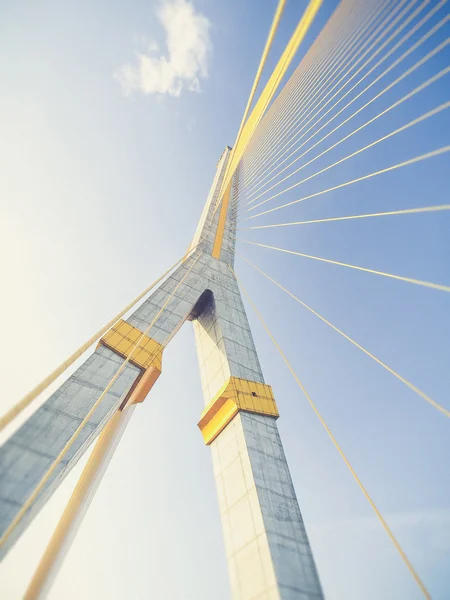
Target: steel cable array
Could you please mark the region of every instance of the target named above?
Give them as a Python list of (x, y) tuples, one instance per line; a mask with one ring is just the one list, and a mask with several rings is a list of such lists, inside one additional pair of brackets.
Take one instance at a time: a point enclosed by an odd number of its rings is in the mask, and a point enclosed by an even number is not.
[[(318, 199), (324, 197), (336, 204), (340, 197), (337, 192), (358, 185), (362, 190), (391, 173), (403, 171), (413, 180), (413, 167), (446, 159), (450, 150), (449, 130), (442, 124), (438, 143), (431, 147), (427, 136), (419, 137), (415, 132), (440, 123), (447, 123), (450, 105), (449, 22), (448, 0), (408, 0), (380, 2), (362, 2), (343, 0), (307, 52), (300, 58), (298, 66), (261, 121), (241, 160), (237, 174), (235, 209), (238, 217), (237, 240), (258, 251), (277, 254), (342, 268), (428, 289), (429, 293), (450, 291), (450, 284), (415, 277), (301, 250), (296, 243), (302, 239), (294, 234), (278, 245), (261, 237), (272, 232), (296, 231), (295, 227), (315, 226), (313, 232), (318, 236), (325, 232), (320, 223), (339, 228), (339, 222), (356, 223), (371, 220), (386, 224), (392, 217), (417, 219), (422, 215), (445, 215), (450, 209), (450, 204), (429, 196), (421, 205), (383, 204), (379, 209), (317, 215)], [(367, 345), (356, 340), (271, 275), (245, 256), (238, 255), (268, 281), (388, 372), (443, 416), (450, 417), (450, 408), (421, 389), (368, 349)], [(293, 368), (246, 291), (240, 286), (286, 364), (393, 542), (425, 598), (431, 596), (358, 477)], [(384, 150), (414, 136), (414, 144), (395, 151), (396, 161), (384, 162), (393, 152)], [(280, 210), (289, 211), (290, 218), (271, 220), (271, 214)], [(308, 199), (315, 214), (300, 212)], [(371, 156), (377, 151), (378, 164), (369, 158), (362, 162), (359, 156)], [(359, 137), (364, 134), (366, 138), (362, 144)]]

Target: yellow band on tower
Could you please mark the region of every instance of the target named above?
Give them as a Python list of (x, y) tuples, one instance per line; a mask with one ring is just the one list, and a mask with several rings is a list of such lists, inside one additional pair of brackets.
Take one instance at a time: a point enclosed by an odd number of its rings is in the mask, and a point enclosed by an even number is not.
[(267, 415), (278, 418), (279, 414), (271, 386), (261, 383), (234, 377), (230, 377), (211, 402), (203, 410), (198, 426), (201, 431), (205, 444), (209, 445), (223, 430), (240, 410), (263, 415)]
[(143, 336), (141, 331), (122, 320), (120, 320), (111, 328), (99, 342), (125, 358), (129, 356), (135, 347), (138, 340), (137, 348), (129, 362), (139, 367), (142, 371), (129, 392), (121, 408), (138, 403), (143, 401), (161, 373), (162, 369), (162, 360), (163, 346), (148, 336)]
[(130, 361), (137, 366), (145, 370), (152, 366), (162, 370), (162, 358), (163, 346), (148, 336), (143, 336), (141, 331), (121, 319), (101, 338), (100, 343), (108, 347), (115, 352), (125, 357), (129, 355), (136, 345), (137, 340), (142, 337), (137, 346), (137, 350), (133, 355)]

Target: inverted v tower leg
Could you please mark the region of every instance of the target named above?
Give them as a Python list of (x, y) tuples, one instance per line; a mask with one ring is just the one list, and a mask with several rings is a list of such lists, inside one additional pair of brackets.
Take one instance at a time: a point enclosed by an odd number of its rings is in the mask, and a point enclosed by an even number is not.
[(265, 384), (239, 291), (234, 279), (222, 270), (223, 288), (217, 290), (194, 323), (206, 406), (199, 423), (205, 442), (211, 446), (215, 477), (233, 596), (234, 600), (321, 599), (322, 592), (276, 423), (278, 411), (271, 387)]
[[(198, 425), (204, 440), (211, 448), (233, 596), (233, 600), (321, 600), (323, 595), (277, 427), (278, 410), (271, 387), (265, 383), (237, 282), (228, 265), (234, 264), (236, 176), (215, 210), (230, 151), (228, 147), (219, 161), (215, 178), (191, 246), (191, 254), (126, 321), (119, 321), (100, 341), (97, 349), (85, 362), (0, 449), (0, 518), (1, 552), (5, 553), (85, 450), (118, 410), (143, 401), (161, 373), (164, 348), (186, 320), (193, 320), (205, 403)], [(121, 365), (127, 356), (130, 361), (83, 429), (82, 433), (22, 518), (12, 527), (34, 489)]]
[(101, 433), (78, 482), (42, 557), (24, 596), (24, 600), (43, 600), (47, 595), (86, 513), (111, 459), (135, 408), (134, 404), (123, 411), (118, 410), (108, 423)]

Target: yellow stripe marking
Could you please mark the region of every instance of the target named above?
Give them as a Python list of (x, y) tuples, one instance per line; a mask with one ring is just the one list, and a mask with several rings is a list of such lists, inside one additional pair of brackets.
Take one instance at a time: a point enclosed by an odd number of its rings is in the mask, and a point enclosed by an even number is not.
[(222, 204), (217, 227), (215, 239), (213, 247), (212, 256), (217, 259), (220, 259), (220, 255), (222, 246), (223, 238), (225, 227), (228, 210), (230, 193), (231, 189), (231, 180), (222, 199)]

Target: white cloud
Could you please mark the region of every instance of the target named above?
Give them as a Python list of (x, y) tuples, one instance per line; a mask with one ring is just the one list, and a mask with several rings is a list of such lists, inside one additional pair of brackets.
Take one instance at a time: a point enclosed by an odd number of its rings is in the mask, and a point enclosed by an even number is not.
[[(157, 44), (153, 40), (145, 42), (146, 52), (137, 54), (137, 65), (128, 64), (120, 68), (115, 75), (127, 96), (137, 90), (145, 94), (167, 94), (178, 97), (184, 88), (196, 92), (200, 92), (200, 79), (208, 77), (208, 65), (212, 48), (210, 37), (210, 22), (204, 15), (197, 11), (189, 0), (163, 0), (156, 14), (165, 30), (167, 49), (167, 56), (155, 54), (159, 49)], [(146, 40), (141, 37), (140, 41)]]

